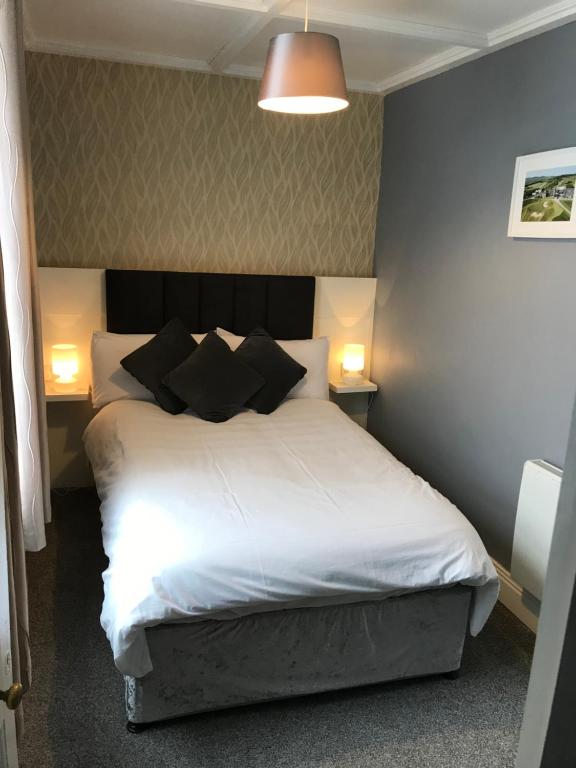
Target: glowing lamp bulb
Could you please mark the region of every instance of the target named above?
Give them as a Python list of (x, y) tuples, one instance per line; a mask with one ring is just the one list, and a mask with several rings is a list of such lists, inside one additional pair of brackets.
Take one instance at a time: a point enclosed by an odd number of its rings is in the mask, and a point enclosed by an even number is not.
[(77, 381), (76, 377), (79, 371), (79, 364), (76, 344), (57, 344), (52, 346), (51, 365), (55, 385), (66, 389), (73, 388)]
[(345, 344), (342, 365), (342, 369), (343, 377), (347, 380), (358, 380), (362, 375), (365, 365), (365, 347), (361, 344)]

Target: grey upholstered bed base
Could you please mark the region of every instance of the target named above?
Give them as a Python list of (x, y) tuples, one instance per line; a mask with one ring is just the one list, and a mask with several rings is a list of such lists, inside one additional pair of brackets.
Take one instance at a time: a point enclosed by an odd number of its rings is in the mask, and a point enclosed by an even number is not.
[(126, 702), (128, 721), (142, 724), (210, 710), (406, 678), (450, 672), (459, 669), (469, 616), (471, 591), (468, 587), (457, 586), (424, 591), (378, 601), (316, 608), (305, 608), (255, 614), (228, 621), (209, 620), (195, 623), (161, 625), (146, 630), (154, 670), (141, 679), (126, 677)]

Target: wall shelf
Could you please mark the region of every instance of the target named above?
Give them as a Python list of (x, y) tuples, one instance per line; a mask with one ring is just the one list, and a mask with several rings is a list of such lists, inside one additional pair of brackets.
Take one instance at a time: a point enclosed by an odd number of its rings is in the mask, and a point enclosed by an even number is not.
[(82, 388), (82, 387), (77, 390), (66, 392), (57, 392), (53, 387), (50, 382), (45, 382), (45, 396), (46, 402), (61, 402), (82, 401), (86, 401), (90, 399), (90, 395), (88, 389)]
[(358, 384), (352, 384), (342, 381), (331, 381), (329, 385), (330, 391), (336, 394), (365, 393), (370, 392), (376, 392), (378, 388), (378, 385), (366, 379), (362, 379)]

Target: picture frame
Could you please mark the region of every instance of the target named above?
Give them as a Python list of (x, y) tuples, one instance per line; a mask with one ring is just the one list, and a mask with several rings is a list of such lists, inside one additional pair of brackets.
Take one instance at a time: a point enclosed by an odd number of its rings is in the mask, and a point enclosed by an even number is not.
[(516, 162), (508, 229), (508, 237), (531, 238), (576, 238), (576, 202), (575, 195), (576, 165), (576, 147), (561, 149), (517, 157)]

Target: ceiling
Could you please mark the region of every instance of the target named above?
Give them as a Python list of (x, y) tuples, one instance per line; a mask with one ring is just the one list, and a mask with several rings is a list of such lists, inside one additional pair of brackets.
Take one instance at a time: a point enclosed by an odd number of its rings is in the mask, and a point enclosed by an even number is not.
[[(257, 78), (261, 75), (269, 39), (277, 33), (303, 29), (304, 0), (24, 0), (25, 45), (31, 50), (82, 56)], [(353, 90), (386, 93), (533, 35), (576, 19), (576, 0), (549, 3), (543, 0), (384, 0), (310, 0), (310, 29), (334, 34), (340, 39), (348, 85)]]

